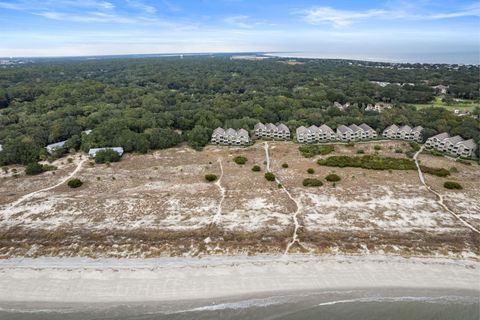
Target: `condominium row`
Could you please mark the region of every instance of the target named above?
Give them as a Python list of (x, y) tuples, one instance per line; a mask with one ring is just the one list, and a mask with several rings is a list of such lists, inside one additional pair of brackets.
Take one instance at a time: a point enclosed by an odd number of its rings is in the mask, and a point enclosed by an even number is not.
[(307, 128), (303, 126), (297, 128), (296, 133), (297, 141), (301, 143), (310, 143), (326, 141), (333, 141), (337, 140), (344, 141), (349, 141), (373, 139), (377, 137), (376, 131), (366, 124), (357, 125), (353, 124), (349, 126), (341, 125), (335, 131), (328, 126), (324, 124), (318, 127), (314, 125)]
[(456, 136), (452, 137), (447, 133), (442, 133), (429, 138), (428, 138), (424, 146), (429, 149), (434, 149), (438, 151), (445, 152), (457, 156), (467, 157), (471, 157), (475, 152), (478, 146), (473, 139), (465, 140), (460, 136)]
[(250, 143), (250, 139), (248, 131), (242, 128), (242, 129), (237, 130), (230, 128), (226, 130), (222, 128), (216, 128), (213, 132), (211, 139), (211, 143), (215, 144), (230, 145), (245, 145)]
[(286, 140), (290, 139), (290, 130), (285, 124), (281, 123), (279, 125), (275, 125), (271, 123), (269, 123), (265, 125), (262, 123), (257, 123), (254, 127), (254, 132), (256, 137), (258, 138), (262, 138), (277, 139)]
[(412, 128), (408, 125), (400, 126), (400, 127), (394, 124), (386, 128), (383, 132), (383, 138), (393, 139), (408, 140), (414, 141), (421, 142), (423, 141), (422, 132), (424, 127), (418, 126)]

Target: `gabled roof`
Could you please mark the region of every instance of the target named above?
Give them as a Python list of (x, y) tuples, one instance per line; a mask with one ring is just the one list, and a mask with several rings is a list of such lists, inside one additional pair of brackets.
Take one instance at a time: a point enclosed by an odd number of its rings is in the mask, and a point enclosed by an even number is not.
[(221, 135), (225, 134), (225, 130), (223, 128), (217, 127), (219, 128), (216, 128), (213, 132), (214, 135)]
[(392, 130), (397, 131), (399, 129), (397, 125), (393, 124), (389, 126), (385, 129), (385, 131), (389, 131)]
[(269, 131), (276, 131), (278, 130), (276, 126), (274, 124), (270, 123), (269, 122), (266, 126), (266, 130)]
[(476, 149), (477, 147), (477, 145), (473, 139), (468, 139), (470, 140), (465, 140), (458, 143), (458, 145), (462, 145), (468, 148), (472, 149)]
[(258, 130), (260, 129), (265, 130), (266, 128), (266, 126), (262, 123), (261, 122), (257, 123), (254, 127), (254, 130)]
[(284, 131), (289, 133), (290, 131), (289, 129), (285, 124), (281, 123), (277, 126), (277, 129), (280, 131)]
[(297, 128), (296, 131), (297, 135), (308, 133), (309, 130), (305, 127), (303, 126), (301, 126)]
[(444, 142), (446, 143), (450, 143), (450, 144), (454, 145), (460, 142), (464, 141), (464, 139), (460, 136), (459, 135), (449, 138), (445, 139)]
[(242, 137), (246, 137), (248, 138), (249, 136), (248, 131), (242, 128), (237, 131), (237, 135)]
[(369, 131), (374, 131), (370, 126), (364, 123), (360, 124), (359, 126), (362, 130), (366, 132)]
[(317, 126), (313, 125), (312, 124), (309, 128), (308, 126), (308, 130), (311, 132), (309, 133), (315, 133), (319, 132), (319, 128)]
[(402, 126), (399, 129), (400, 132), (404, 132), (409, 133), (413, 130), (412, 129), (410, 126), (406, 125)]
[(340, 133), (353, 132), (353, 130), (344, 125), (341, 125), (337, 127), (337, 131), (338, 131), (342, 132)]
[(433, 139), (435, 138), (442, 141), (442, 140), (446, 139), (450, 137), (448, 133), (444, 132), (445, 133), (441, 133), (434, 136), (428, 139)]
[(363, 131), (360, 127), (354, 124), (353, 124), (348, 127), (348, 128), (352, 130), (354, 132)]
[(232, 136), (236, 136), (237, 134), (236, 130), (232, 129), (233, 128), (228, 128), (225, 132), (226, 135)]
[(423, 128), (422, 126), (417, 126), (413, 128), (412, 131), (413, 132), (420, 132), (424, 129)]
[(319, 129), (324, 132), (333, 133), (335, 132), (328, 126), (324, 124), (320, 126)]

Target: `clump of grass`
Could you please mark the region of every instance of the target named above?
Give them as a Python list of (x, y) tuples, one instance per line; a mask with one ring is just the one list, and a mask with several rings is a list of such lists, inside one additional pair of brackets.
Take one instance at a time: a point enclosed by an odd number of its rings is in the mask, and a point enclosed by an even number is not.
[(205, 180), (209, 182), (212, 182), (217, 180), (217, 176), (214, 174), (206, 174), (205, 176)]
[(266, 172), (264, 176), (267, 181), (275, 181), (275, 176), (274, 174), (270, 172)]
[(382, 149), (383, 148), (379, 145), (374, 145), (374, 150), (378, 151)]
[(307, 173), (312, 174), (316, 173), (314, 172), (316, 171), (312, 168), (308, 168), (307, 171)]
[(251, 170), (255, 172), (257, 172), (261, 171), (261, 169), (259, 165), (254, 165)]
[(434, 168), (421, 165), (420, 168), (422, 172), (426, 173), (440, 177), (445, 177), (450, 175), (450, 171), (446, 169), (442, 168)]
[(236, 164), (241, 165), (245, 164), (248, 160), (246, 157), (242, 156), (235, 156), (233, 160)]
[(365, 154), (365, 151), (362, 149), (360, 149), (355, 152), (358, 154)]
[(287, 168), (290, 166), (286, 163), (283, 163), (282, 166), (282, 168)]
[(314, 156), (317, 155), (326, 155), (334, 151), (335, 149), (333, 145), (303, 145), (299, 147), (299, 149), (300, 153), (305, 157), (309, 158)]
[(399, 170), (415, 170), (416, 167), (413, 161), (408, 159), (404, 159), (387, 157), (382, 157), (374, 155), (366, 155), (361, 157), (355, 156), (356, 157), (344, 156), (332, 156), (325, 159), (320, 159), (316, 162), (320, 165), (335, 167), (355, 167), (367, 169), (378, 170), (386, 170), (390, 169)]
[(67, 182), (67, 185), (71, 188), (77, 188), (83, 185), (83, 183), (80, 179), (74, 178), (76, 179), (72, 179)]
[(317, 179), (311, 178), (307, 178), (303, 180), (303, 186), (308, 187), (318, 187), (323, 186), (323, 182)]
[(341, 177), (335, 174), (330, 174), (326, 176), (325, 179), (330, 182), (337, 182), (341, 180)]
[(447, 181), (444, 183), (444, 187), (447, 189), (454, 189), (459, 190), (463, 189), (462, 185), (456, 182), (451, 181)]

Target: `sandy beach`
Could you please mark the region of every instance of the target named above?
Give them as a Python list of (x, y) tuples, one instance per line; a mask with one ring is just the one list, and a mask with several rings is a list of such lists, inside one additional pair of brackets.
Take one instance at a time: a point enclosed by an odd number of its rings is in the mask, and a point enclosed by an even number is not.
[(480, 291), (480, 264), (474, 261), (460, 260), (452, 260), (441, 258), (410, 258), (375, 256), (328, 256), (324, 257), (288, 256), (230, 257), (187, 258), (123, 259), (40, 258), (36, 259), (8, 259), (0, 261), (0, 301), (89, 302), (167, 301), (201, 299), (239, 295), (285, 291), (360, 288), (384, 288), (389, 287), (408, 288), (463, 289)]

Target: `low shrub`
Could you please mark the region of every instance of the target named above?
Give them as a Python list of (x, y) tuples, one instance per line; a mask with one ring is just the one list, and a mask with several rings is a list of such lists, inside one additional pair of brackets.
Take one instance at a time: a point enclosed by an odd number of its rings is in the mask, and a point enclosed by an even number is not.
[(335, 174), (330, 174), (326, 176), (325, 179), (330, 182), (337, 182), (341, 180), (341, 177)]
[(205, 180), (209, 182), (213, 182), (213, 181), (217, 180), (217, 176), (214, 174), (206, 174), (205, 176)]
[(383, 148), (379, 145), (374, 145), (374, 150), (378, 150), (377, 151), (382, 149)]
[(283, 163), (282, 166), (282, 168), (287, 168), (290, 166), (286, 163)]
[(274, 174), (270, 172), (266, 172), (265, 175), (264, 174), (266, 180), (271, 181), (275, 181), (275, 176)]
[(40, 174), (44, 172), (44, 168), (41, 164), (37, 163), (31, 163), (26, 166), (25, 171), (26, 175), (35, 175)]
[(71, 188), (77, 188), (83, 185), (83, 182), (79, 179), (75, 178), (70, 180), (67, 182), (67, 185)]
[(399, 170), (415, 170), (416, 166), (412, 160), (406, 159), (386, 157), (381, 157), (374, 155), (366, 155), (361, 157), (339, 156), (332, 156), (325, 159), (320, 159), (316, 162), (320, 165), (335, 167), (355, 167), (367, 169), (378, 170), (386, 170), (390, 169)]
[(458, 162), (462, 164), (468, 165), (472, 165), (473, 164), (469, 161), (468, 161), (461, 159), (457, 159), (457, 163)]
[(413, 152), (414, 150), (415, 152), (419, 150), (420, 150), (420, 145), (417, 143), (413, 141), (412, 141), (410, 142), (409, 143), (410, 146)]
[(403, 150), (401, 149), (395, 149), (395, 153), (403, 153)]
[(305, 157), (310, 158), (308, 157), (312, 157), (316, 155), (326, 155), (334, 151), (335, 149), (333, 145), (303, 145), (299, 147), (299, 149), (300, 153)]
[(261, 171), (261, 169), (259, 165), (254, 165), (251, 170), (255, 172), (257, 172)]
[(420, 168), (422, 172), (440, 177), (445, 177), (450, 175), (450, 171), (446, 169), (442, 168), (434, 168), (421, 165), (420, 164)]
[(365, 151), (362, 149), (360, 149), (355, 152), (358, 154), (365, 154)]
[(104, 163), (118, 162), (121, 158), (121, 156), (115, 151), (111, 149), (105, 149), (107, 150), (102, 150), (96, 153), (95, 160), (95, 162), (99, 164)]
[(307, 173), (312, 174), (316, 173), (314, 172), (316, 171), (312, 168), (308, 168), (307, 171)]
[(460, 171), (456, 168), (458, 167), (451, 167), (449, 171), (452, 173), (457, 173)]
[(439, 157), (445, 155), (441, 152), (436, 150), (430, 150), (429, 153), (434, 156), (438, 156)]
[(235, 156), (233, 160), (236, 164), (241, 165), (245, 164), (248, 160), (246, 157), (242, 156)]
[(303, 186), (308, 187), (318, 187), (323, 186), (323, 182), (317, 179), (311, 178), (307, 178), (303, 180)]
[(355, 143), (353, 142), (349, 142), (345, 145), (349, 147), (354, 147), (355, 145)]
[(450, 181), (446, 181), (444, 184), (444, 187), (448, 189), (453, 189), (460, 190), (464, 188), (459, 184), (460, 183)]

